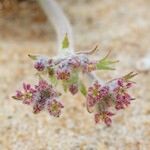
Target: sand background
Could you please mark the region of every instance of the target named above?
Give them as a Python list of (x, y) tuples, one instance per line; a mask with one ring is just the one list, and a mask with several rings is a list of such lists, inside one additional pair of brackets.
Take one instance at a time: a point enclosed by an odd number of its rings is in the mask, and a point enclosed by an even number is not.
[[(27, 54), (40, 54), (53, 56), (57, 53), (56, 49), (57, 45), (55, 32), (52, 25), (49, 24), (41, 9), (35, 1), (27, 0), (18, 2), (10, 0), (11, 4), (5, 1), (0, 1), (0, 150), (149, 150), (150, 148), (150, 75), (149, 71), (142, 72), (133, 80), (138, 83), (132, 92), (136, 99), (129, 108), (117, 114), (113, 119), (112, 127), (108, 128), (102, 124), (95, 126), (92, 115), (87, 113), (85, 106), (85, 99), (79, 94), (76, 96), (66, 95), (62, 97), (65, 104), (65, 108), (62, 115), (59, 119), (51, 118), (45, 111), (37, 115), (32, 114), (32, 109), (22, 104), (11, 99), (11, 96), (24, 80), (30, 81), (31, 83), (35, 83), (35, 71), (32, 67), (32, 61), (28, 58)], [(90, 48), (96, 43), (100, 44), (100, 50), (97, 55), (100, 57), (106, 54), (110, 48), (112, 51), (111, 58), (120, 60), (116, 67), (117, 71), (99, 72), (98, 75), (108, 80), (114, 77), (123, 75), (131, 71), (137, 71), (136, 64), (144, 55), (150, 51), (150, 0), (62, 0), (58, 0), (61, 6), (70, 20), (73, 27), (76, 46), (76, 50), (85, 50)]]

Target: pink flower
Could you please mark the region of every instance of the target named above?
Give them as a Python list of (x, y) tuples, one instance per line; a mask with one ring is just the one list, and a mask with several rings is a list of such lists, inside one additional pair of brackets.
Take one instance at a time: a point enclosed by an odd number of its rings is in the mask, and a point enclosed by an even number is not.
[(116, 82), (117, 84), (113, 90), (113, 94), (115, 99), (115, 108), (118, 110), (123, 109), (129, 105), (131, 100), (133, 99), (133, 97), (132, 99), (130, 95), (129, 95), (127, 90), (131, 87), (132, 87), (133, 83), (131, 82), (129, 82), (125, 80), (121, 79), (117, 79)]
[(44, 110), (44, 107), (45, 109), (47, 99), (45, 99), (41, 97), (42, 98), (36, 99), (36, 100), (33, 106), (33, 113), (37, 114), (38, 113), (43, 110)]
[(109, 94), (110, 90), (109, 92), (109, 86), (103, 86), (101, 89), (100, 94), (101, 92), (101, 97), (105, 97)]
[(78, 92), (78, 85), (76, 84), (72, 84), (69, 86), (69, 90), (73, 96), (74, 95)]
[[(60, 110), (61, 107), (62, 109), (62, 105), (59, 104), (62, 104), (57, 102), (53, 99), (56, 98), (61, 95), (59, 94), (61, 93), (56, 92), (53, 87), (52, 85), (48, 84), (48, 82), (44, 80), (40, 80), (37, 86), (36, 84), (34, 89), (32, 89), (30, 84), (23, 84), (23, 91), (17, 91), (15, 96), (13, 96), (13, 98), (24, 101), (23, 102), (23, 103), (28, 104), (33, 104), (33, 113), (37, 114), (38, 113), (46, 108), (48, 108), (48, 106), (52, 106), (53, 107), (49, 107), (49, 112), (50, 112), (55, 116), (59, 116)], [(55, 112), (52, 108), (56, 108), (53, 106), (57, 106), (57, 111), (56, 109)]]
[(59, 67), (56, 71), (57, 79), (62, 80), (68, 80), (70, 77), (70, 69), (67, 67)]
[(48, 84), (48, 82), (44, 80), (40, 80), (38, 84), (39, 85), (35, 85), (35, 90), (36, 88), (38, 92), (39, 91), (48, 90), (48, 88), (50, 92), (52, 89), (52, 85)]
[(52, 67), (54, 65), (53, 60), (54, 59), (49, 59), (47, 63), (47, 64), (48, 67)]
[(79, 58), (80, 57), (75, 56), (71, 58), (68, 60), (68, 65), (71, 67), (75, 68), (79, 68), (81, 64), (81, 62)]
[(89, 107), (93, 107), (99, 100), (100, 102), (101, 96), (101, 86), (98, 81), (95, 81), (93, 85), (90, 87), (89, 87), (87, 95), (87, 104)]
[(34, 68), (38, 70), (39, 71), (43, 71), (47, 66), (51, 65), (52, 61), (51, 60), (47, 60), (49, 59), (45, 57), (39, 57), (36, 61), (34, 65)]
[(96, 63), (94, 62), (89, 62), (85, 63), (83, 66), (82, 64), (82, 69), (84, 73), (88, 73), (93, 71), (96, 70)]
[(43, 71), (45, 68), (45, 64), (44, 64), (41, 62), (37, 62), (34, 64), (34, 68), (38, 70), (39, 71)]
[(116, 97), (116, 106), (115, 107), (118, 111), (120, 109), (124, 109), (126, 105), (126, 108), (130, 103), (130, 102), (132, 99), (130, 95), (126, 93), (125, 93), (121, 95), (118, 94)]
[(58, 93), (53, 89), (52, 85), (48, 84), (45, 80), (40, 80), (38, 85), (35, 86), (36, 91), (33, 96), (34, 101), (33, 110), (34, 113), (38, 113), (43, 110), (44, 110), (45, 107), (47, 102), (48, 101), (53, 98), (56, 97), (58, 97)]
[(108, 126), (110, 126), (112, 121), (111, 120), (111, 116), (114, 114), (108, 111), (107, 111), (110, 107), (114, 107), (118, 110), (123, 109), (128, 106), (133, 98), (128, 94), (128, 89), (133, 86), (133, 82), (122, 79), (124, 78), (121, 78), (113, 80), (112, 81), (107, 83), (106, 85), (102, 86), (101, 85), (98, 81), (95, 81), (93, 85), (89, 87), (87, 95), (87, 108), (89, 112), (93, 112), (94, 111), (89, 108), (94, 106), (95, 110), (99, 112), (95, 114), (95, 122), (98, 123), (102, 121)]
[(32, 88), (30, 84), (27, 84), (23, 83), (23, 91), (16, 91), (16, 95), (12, 97), (15, 99), (20, 100), (25, 104), (31, 104), (33, 101), (33, 94), (34, 94), (36, 90)]
[(111, 118), (110, 117), (114, 115), (114, 113), (107, 111), (102, 111), (104, 112), (96, 113), (95, 116), (95, 123), (100, 123), (100, 121), (104, 122), (107, 126), (110, 126), (112, 122)]
[(111, 118), (109, 117), (105, 117), (104, 121), (107, 126), (110, 126), (112, 122)]
[(47, 109), (50, 115), (54, 116), (55, 117), (59, 117), (61, 113), (61, 110), (64, 106), (59, 102), (54, 99), (53, 100), (49, 100), (47, 104)]
[(101, 118), (99, 113), (96, 113), (95, 116), (95, 121), (96, 125), (98, 123), (100, 123)]
[(21, 91), (17, 90), (16, 93), (17, 94), (13, 97), (16, 99), (21, 100), (23, 97), (23, 93)]
[[(51, 59), (45, 57), (30, 55), (28, 56), (34, 60), (35, 60), (34, 67), (38, 72), (40, 78), (39, 83), (32, 88), (30, 84), (23, 84), (23, 90), (18, 90), (13, 98), (21, 101), (25, 104), (31, 104), (33, 108), (33, 113), (37, 114), (38, 113), (46, 109), (51, 116), (58, 117), (61, 115), (62, 108), (64, 108), (63, 104), (58, 99), (61, 94), (54, 88), (58, 88), (60, 86), (57, 86), (59, 83), (63, 85), (64, 91), (69, 90), (72, 95), (75, 95), (79, 90), (86, 97), (87, 103), (86, 102), (87, 111), (90, 113), (95, 112), (95, 122), (97, 123), (104, 122), (108, 126), (110, 126), (112, 122), (111, 118), (114, 114), (108, 111), (112, 108), (118, 110), (126, 108), (131, 102), (133, 99), (127, 91), (133, 86), (133, 82), (128, 81), (137, 74), (131, 72), (123, 77), (112, 80), (108, 82), (104, 85), (102, 85), (97, 81), (97, 77), (91, 74), (92, 71), (101, 70), (110, 70), (114, 69), (110, 66), (118, 61), (112, 61), (108, 59), (107, 60), (108, 54), (102, 59), (98, 60), (90, 60), (88, 56), (97, 50), (97, 45), (92, 51), (73, 53), (68, 53), (68, 52), (63, 55), (58, 56)], [(96, 77), (96, 81), (87, 89), (86, 84), (82, 83), (80, 73), (88, 75), (84, 77), (89, 77), (91, 82)], [(44, 80), (44, 76), (50, 79), (50, 83)], [(65, 44), (66, 46), (66, 41), (63, 41), (63, 48)], [(68, 46), (68, 40), (67, 43)]]

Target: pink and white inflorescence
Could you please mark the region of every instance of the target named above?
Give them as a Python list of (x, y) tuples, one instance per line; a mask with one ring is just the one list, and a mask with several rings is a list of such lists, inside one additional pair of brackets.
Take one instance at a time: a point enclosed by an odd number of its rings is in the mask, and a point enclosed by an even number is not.
[[(128, 93), (129, 90), (135, 83), (129, 80), (136, 75), (132, 72), (123, 77), (112, 80), (106, 83), (105, 85), (100, 83), (98, 79), (92, 78), (92, 81), (90, 77), (91, 73), (92, 72), (100, 70), (114, 70), (110, 66), (118, 61), (111, 61), (107, 59), (107, 56), (99, 60), (89, 60), (89, 52), (87, 53), (76, 53), (61, 57), (50, 58), (41, 56), (35, 56), (29, 55), (34, 61), (34, 67), (38, 73), (39, 79), (39, 83), (33, 87), (29, 84), (23, 84), (23, 90), (18, 90), (13, 98), (33, 107), (33, 113), (37, 114), (45, 109), (51, 116), (58, 117), (61, 115), (62, 110), (64, 107), (60, 100), (63, 93), (57, 91), (58, 87), (60, 91), (60, 84), (63, 88), (64, 92), (69, 91), (73, 96), (79, 92), (80, 92), (85, 96), (86, 100), (86, 104), (88, 112), (94, 113), (96, 123), (104, 122), (108, 126), (110, 126), (112, 121), (111, 118), (114, 114), (112, 111), (112, 108), (117, 110), (125, 109), (131, 102), (134, 98)], [(92, 82), (89, 87), (84, 82), (83, 76)], [(45, 80), (46, 77), (49, 80)]]
[(108, 127), (111, 123), (111, 116), (113, 116), (115, 114), (109, 111), (110, 110), (114, 107), (117, 110), (124, 109), (130, 104), (132, 100), (134, 100), (128, 92), (129, 88), (131, 88), (135, 83), (130, 81), (123, 77), (111, 81), (107, 83), (105, 84), (107, 85), (102, 85), (97, 81), (94, 82), (93, 85), (88, 88), (87, 99), (87, 106), (89, 111), (93, 106), (95, 109), (95, 122), (98, 123), (104, 121)]
[(15, 96), (12, 97), (14, 98), (21, 101), (26, 104), (31, 105), (32, 105), (33, 109), (33, 113), (37, 114), (38, 113), (43, 110), (48, 110), (49, 114), (55, 117), (59, 117), (60, 113), (61, 115), (61, 110), (63, 107), (63, 105), (59, 100), (60, 93), (56, 92), (52, 85), (48, 84), (48, 82), (44, 80), (40, 80), (37, 86), (36, 84), (34, 88), (31, 88), (31, 85), (27, 84), (23, 84), (24, 91), (17, 91)]

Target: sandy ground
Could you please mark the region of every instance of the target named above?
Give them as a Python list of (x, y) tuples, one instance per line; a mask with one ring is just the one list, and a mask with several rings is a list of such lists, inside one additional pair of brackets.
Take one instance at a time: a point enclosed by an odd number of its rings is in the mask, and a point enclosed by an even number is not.
[[(32, 61), (26, 56), (30, 53), (35, 54), (45, 54), (52, 56), (56, 54), (56, 36), (52, 26), (47, 21), (39, 7), (34, 2), (29, 3), (23, 2), (9, 11), (0, 9), (0, 150), (149, 150), (150, 148), (150, 72), (141, 72), (134, 80), (138, 83), (132, 92), (136, 99), (129, 108), (117, 114), (113, 119), (112, 127), (108, 128), (103, 125), (95, 125), (92, 115), (87, 113), (85, 106), (85, 99), (80, 94), (74, 97), (70, 95), (66, 95), (62, 98), (66, 106), (62, 115), (59, 119), (51, 118), (45, 111), (37, 115), (32, 114), (31, 108), (15, 101), (10, 98), (13, 93), (16, 89), (25, 80), (30, 81), (31, 83), (35, 82), (34, 69), (32, 69)], [(106, 53), (108, 49), (112, 50), (112, 58), (121, 60), (117, 66), (117, 70), (113, 72), (100, 72), (99, 75), (105, 79), (109, 79), (136, 70), (136, 64), (150, 49), (150, 15), (149, 11), (150, 5), (150, 0), (92, 0), (69, 0), (59, 0), (60, 5), (62, 6), (72, 23), (75, 35), (76, 46), (77, 50), (90, 48), (96, 43), (101, 44), (101, 51), (98, 53), (100, 57)]]

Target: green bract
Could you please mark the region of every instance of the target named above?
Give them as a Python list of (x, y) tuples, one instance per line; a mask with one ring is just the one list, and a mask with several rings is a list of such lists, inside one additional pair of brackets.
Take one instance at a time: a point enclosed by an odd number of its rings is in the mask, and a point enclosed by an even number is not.
[(112, 65), (118, 62), (119, 61), (112, 61), (108, 59), (109, 52), (107, 55), (96, 64), (97, 69), (100, 70), (113, 70), (115, 69), (110, 66)]
[(66, 34), (62, 42), (62, 49), (69, 48), (69, 40), (67, 34)]

